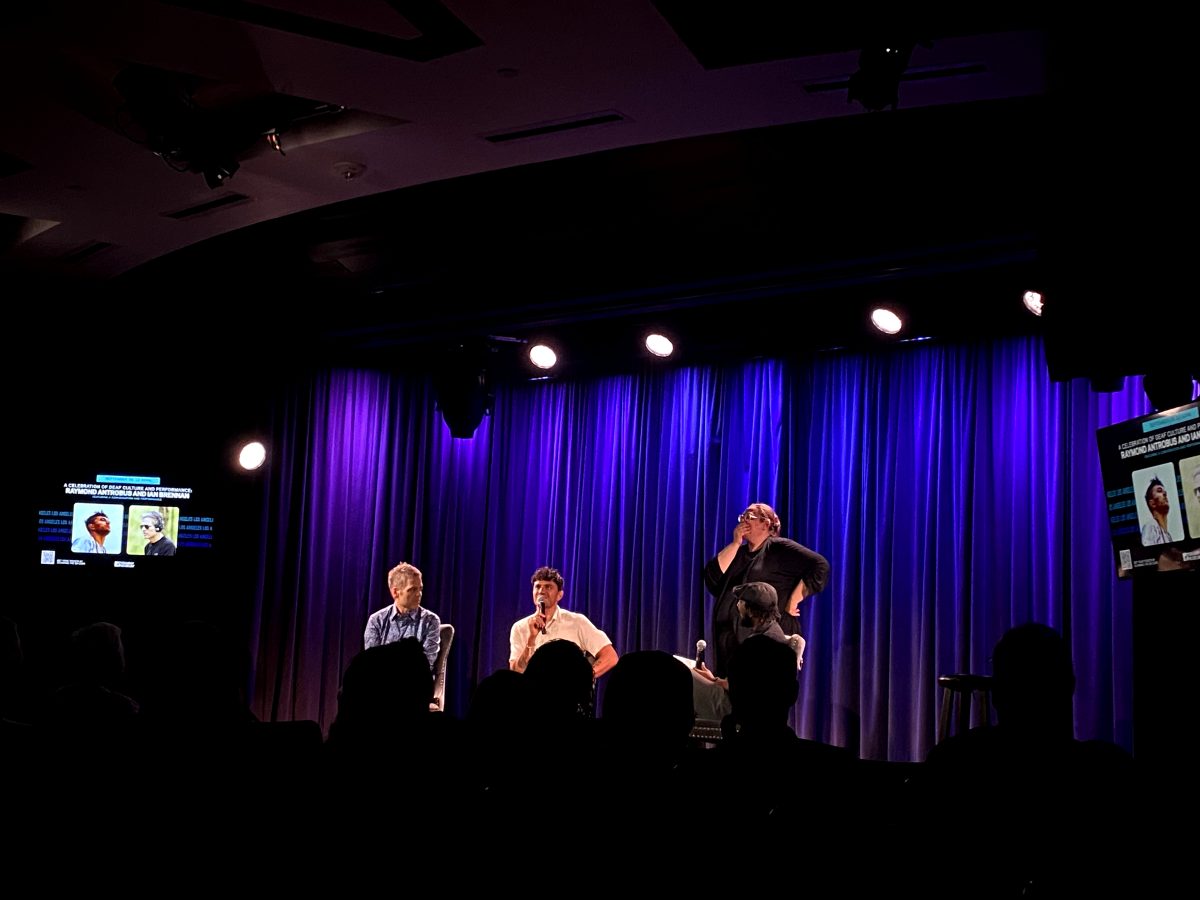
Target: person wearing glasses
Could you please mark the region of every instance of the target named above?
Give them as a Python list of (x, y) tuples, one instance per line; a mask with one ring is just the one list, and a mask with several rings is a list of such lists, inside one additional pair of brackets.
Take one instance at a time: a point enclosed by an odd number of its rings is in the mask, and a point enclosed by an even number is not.
[(71, 543), (71, 551), (77, 553), (93, 553), (108, 554), (104, 544), (111, 531), (111, 523), (105, 512), (101, 510), (92, 514), (86, 518), (84, 524), (88, 534), (77, 538)]
[(153, 510), (142, 515), (140, 527), (141, 533), (146, 542), (143, 553), (147, 556), (175, 556), (177, 547), (165, 533), (165, 520), (161, 513)]
[(723, 678), (737, 642), (738, 613), (734, 587), (751, 582), (765, 582), (774, 588), (781, 606), (779, 624), (786, 635), (799, 634), (798, 606), (805, 598), (822, 590), (828, 581), (831, 566), (824, 557), (794, 541), (780, 536), (780, 519), (773, 509), (765, 503), (756, 502), (749, 505), (738, 518), (731, 541), (708, 562), (703, 573), (706, 587), (716, 598), (713, 611), (714, 656), (713, 669), (717, 677)]
[(440, 617), (421, 606), (423, 591), (423, 580), (421, 571), (407, 562), (402, 562), (388, 572), (387, 584), (394, 603), (370, 615), (364, 634), (364, 650), (413, 637), (421, 643), (431, 671), (435, 666), (440, 647)]

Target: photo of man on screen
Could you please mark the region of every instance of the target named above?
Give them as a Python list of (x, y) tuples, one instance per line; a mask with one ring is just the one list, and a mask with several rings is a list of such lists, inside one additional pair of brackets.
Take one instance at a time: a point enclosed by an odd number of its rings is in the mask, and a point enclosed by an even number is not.
[(163, 515), (155, 509), (142, 514), (140, 527), (141, 535), (145, 539), (144, 556), (175, 556), (177, 547), (165, 533), (166, 524)]
[(1164, 463), (1157, 466), (1136, 471), (1133, 475), (1135, 491), (1139, 499), (1139, 518), (1141, 542), (1144, 547), (1174, 543), (1185, 539), (1176, 471), (1172, 463)]
[(105, 542), (112, 531), (112, 522), (108, 515), (101, 509), (87, 516), (83, 523), (87, 533), (76, 538), (72, 541), (71, 548), (72, 552), (81, 553), (93, 553), (106, 554)]
[(1193, 538), (1200, 538), (1200, 455), (1180, 460), (1180, 471), (1184, 486), (1185, 500), (1185, 508), (1187, 519), (1189, 536)]

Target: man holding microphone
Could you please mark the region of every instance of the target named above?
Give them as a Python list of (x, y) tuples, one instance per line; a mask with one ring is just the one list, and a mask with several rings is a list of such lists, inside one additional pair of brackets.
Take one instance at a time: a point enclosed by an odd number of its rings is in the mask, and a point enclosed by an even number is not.
[(608, 636), (590, 622), (586, 616), (560, 608), (559, 603), (563, 596), (564, 579), (558, 570), (544, 565), (536, 570), (531, 577), (533, 600), (538, 609), (535, 613), (517, 621), (510, 630), (510, 646), (509, 669), (524, 673), (530, 658), (539, 646), (554, 640), (568, 640), (581, 648), (592, 664), (593, 676), (597, 678), (617, 664), (618, 656)]

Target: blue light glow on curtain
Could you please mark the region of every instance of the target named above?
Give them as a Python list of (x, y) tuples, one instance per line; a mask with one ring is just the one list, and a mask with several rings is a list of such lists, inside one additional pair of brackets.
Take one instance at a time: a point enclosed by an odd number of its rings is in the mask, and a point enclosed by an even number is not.
[(767, 501), (781, 513), (784, 534), (828, 556), (834, 570), (829, 588), (801, 606), (801, 625), (809, 643), (794, 722), (801, 736), (842, 744), (871, 759), (921, 759), (932, 744), (937, 713), (936, 675), (957, 671), (987, 672), (991, 648), (1008, 626), (1036, 618), (1069, 634), (1079, 675), (1077, 733), (1130, 744), (1130, 589), (1113, 577), (1094, 429), (1149, 411), (1138, 383), (1117, 394), (1093, 395), (1084, 385), (1050, 383), (1038, 340), (1018, 340), (971, 347), (915, 345), (880, 354), (831, 354), (803, 364), (769, 361), (568, 383), (528, 383), (499, 389), (495, 409), (470, 441), (451, 439), (425, 383), (374, 372), (332, 371), (296, 389), (278, 404), (257, 616), (255, 709), (263, 718), (333, 720), (339, 676), (361, 644), (366, 617), (389, 602), (384, 580), (388, 568), (407, 559), (425, 572), (425, 604), (458, 629), (447, 683), (450, 709), (464, 710), (472, 683), (507, 663), (509, 627), (532, 609), (528, 576), (541, 564), (555, 565), (566, 577), (565, 607), (584, 613), (609, 634), (620, 652), (653, 648), (691, 655), (697, 637), (711, 638), (710, 605), (700, 574), (704, 564), (730, 537), (737, 515), (749, 501)]

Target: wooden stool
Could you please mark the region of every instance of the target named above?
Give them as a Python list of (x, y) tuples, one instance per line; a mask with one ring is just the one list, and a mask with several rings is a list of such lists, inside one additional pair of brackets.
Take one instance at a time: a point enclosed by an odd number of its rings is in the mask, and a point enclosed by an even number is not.
[[(982, 694), (983, 722), (986, 726), (991, 724), (991, 689), (993, 680), (992, 676), (968, 674), (940, 675), (937, 680), (943, 691), (938, 725), (937, 742), (941, 743), (949, 735), (952, 715), (955, 720), (956, 733), (964, 733), (970, 728), (972, 698), (977, 693)], [(956, 715), (954, 708), (957, 704)]]

